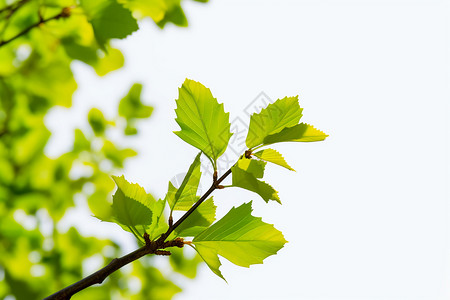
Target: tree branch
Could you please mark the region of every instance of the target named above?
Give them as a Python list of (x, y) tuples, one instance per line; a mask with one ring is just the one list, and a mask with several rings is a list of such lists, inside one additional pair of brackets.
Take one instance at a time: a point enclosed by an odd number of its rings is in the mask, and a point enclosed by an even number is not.
[(214, 190), (219, 188), (219, 184), (228, 176), (231, 174), (231, 168), (225, 172), (219, 179), (213, 181), (213, 183), (206, 193), (181, 217), (176, 223), (169, 227), (168, 231), (159, 238), (158, 241), (162, 240), (163, 241), (185, 220), (189, 217), (196, 208), (204, 202), (207, 198)]
[(7, 18), (9, 17), (18, 9), (24, 4), (30, 0), (21, 0), (17, 2), (10, 5), (4, 7), (0, 9), (0, 14), (7, 11), (9, 12), (7, 16)]
[(45, 19), (40, 19), (38, 23), (33, 24), (23, 30), (16, 35), (9, 39), (0, 41), (0, 47), (1, 47), (28, 33), (32, 29), (50, 21), (62, 18), (66, 18), (70, 16), (70, 12), (71, 8), (69, 7), (64, 7), (60, 13), (52, 17)]
[(170, 255), (170, 252), (162, 250), (169, 247), (183, 247), (185, 243), (181, 237), (170, 241), (165, 241), (176, 228), (191, 215), (193, 211), (201, 205), (215, 189), (219, 189), (222, 187), (219, 184), (227, 177), (231, 174), (231, 167), (218, 179), (214, 179), (212, 185), (204, 195), (173, 225), (169, 225), (169, 229), (155, 241), (150, 241), (148, 236), (145, 232), (144, 238), (146, 245), (122, 257), (113, 259), (108, 265), (92, 274), (73, 284), (45, 298), (44, 300), (67, 300), (80, 291), (89, 287), (95, 284), (100, 284), (111, 274), (117, 270), (130, 263), (148, 254), (166, 255)]
[(108, 265), (92, 274), (73, 284), (45, 298), (44, 300), (68, 300), (75, 294), (84, 289), (95, 284), (100, 284), (111, 274), (117, 270), (130, 263), (148, 254), (168, 255), (171, 252), (160, 250), (171, 247), (177, 247), (181, 248), (184, 246), (184, 242), (182, 238), (178, 238), (172, 241), (164, 243), (153, 242), (151, 241), (142, 247), (122, 257), (113, 259)]

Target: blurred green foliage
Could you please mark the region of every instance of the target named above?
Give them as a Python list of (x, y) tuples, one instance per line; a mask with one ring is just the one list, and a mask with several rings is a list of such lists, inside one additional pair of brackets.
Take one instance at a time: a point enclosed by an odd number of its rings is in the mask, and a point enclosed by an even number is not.
[[(138, 134), (136, 123), (151, 116), (153, 108), (142, 103), (140, 97), (142, 86), (135, 83), (120, 102), (117, 117), (109, 121), (100, 110), (93, 108), (85, 119), (90, 125), (87, 130), (75, 129), (72, 150), (55, 158), (48, 157), (44, 152), (51, 134), (44, 122), (45, 117), (54, 106), (70, 107), (77, 85), (70, 67), (72, 61), (77, 60), (89, 65), (100, 77), (123, 66), (124, 58), (121, 52), (108, 44), (111, 39), (126, 37), (138, 29), (138, 19), (149, 17), (162, 29), (168, 22), (180, 26), (187, 26), (187, 20), (178, 0), (0, 0), (0, 299), (40, 299), (79, 280), (85, 275), (86, 264), (93, 260), (100, 265), (105, 265), (113, 258), (123, 254), (117, 244), (109, 240), (81, 236), (77, 229), (72, 227), (66, 232), (59, 231), (58, 224), (69, 209), (75, 205), (74, 197), (85, 198), (94, 216), (109, 215), (114, 184), (109, 175), (124, 166), (124, 162), (137, 154), (135, 150), (119, 145), (108, 138), (115, 131), (125, 136)], [(76, 295), (73, 299), (169, 299), (181, 290), (172, 280), (151, 265), (154, 258), (148, 257), (133, 263), (131, 268), (114, 273), (102, 285), (89, 288)], [(170, 261), (174, 271), (191, 278), (195, 277), (198, 258), (186, 258), (181, 249), (175, 252)], [(74, 172), (75, 166), (86, 166), (88, 171)]]

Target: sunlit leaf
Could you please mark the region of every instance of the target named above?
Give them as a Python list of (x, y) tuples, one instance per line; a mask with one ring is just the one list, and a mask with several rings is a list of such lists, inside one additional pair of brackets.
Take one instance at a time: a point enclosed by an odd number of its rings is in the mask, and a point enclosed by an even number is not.
[(265, 137), (264, 140), (265, 145), (282, 142), (310, 142), (321, 141), (328, 137), (325, 133), (317, 129), (312, 126), (305, 123), (301, 123), (292, 127), (286, 128), (279, 132)]
[(214, 273), (221, 278), (226, 281), (222, 274), (220, 270), (221, 263), (218, 256), (218, 251), (216, 247), (209, 247), (208, 245), (198, 244), (192, 248), (194, 248), (203, 260), (211, 270)]
[(121, 168), (123, 167), (123, 163), (127, 158), (132, 157), (137, 155), (136, 151), (130, 148), (118, 149), (115, 144), (110, 141), (105, 141), (103, 146), (102, 149), (103, 154), (104, 153), (105, 157), (112, 161), (116, 166)]
[(121, 51), (117, 49), (113, 48), (110, 48), (105, 55), (97, 60), (93, 65), (95, 71), (99, 76), (103, 76), (111, 72), (120, 68), (124, 65), (124, 57)]
[(293, 171), (296, 171), (291, 167), (289, 166), (283, 157), (280, 153), (273, 149), (266, 149), (259, 151), (252, 154), (254, 155), (260, 159), (266, 161), (279, 165)]
[(166, 198), (172, 210), (187, 210), (199, 199), (196, 195), (201, 175), (200, 168), (200, 161), (201, 151), (196, 157), (191, 165), (188, 170), (179, 188), (177, 190), (170, 181), (169, 184), (169, 189)]
[(286, 97), (270, 104), (259, 113), (252, 114), (250, 120), (249, 131), (246, 140), (247, 147), (252, 148), (264, 143), (264, 138), (272, 134), (278, 133), (285, 128), (297, 125), (302, 115), (302, 108), (300, 108), (298, 101), (298, 96), (293, 97)]
[(253, 264), (261, 264), (265, 258), (276, 253), (283, 247), (286, 242), (281, 232), (275, 229), (273, 225), (265, 223), (260, 218), (252, 216), (251, 201), (236, 208), (234, 207), (221, 219), (206, 230), (195, 237), (192, 242), (196, 248), (198, 252), (216, 274), (222, 277), (218, 269), (220, 265), (214, 256), (220, 255), (238, 266), (248, 267)]
[(202, 203), (191, 215), (176, 228), (176, 235), (184, 237), (195, 236), (203, 231), (215, 221), (216, 209), (217, 208), (214, 204), (212, 197)]
[(75, 129), (74, 134), (74, 141), (73, 150), (74, 152), (89, 151), (90, 147), (90, 143), (83, 132), (79, 129)]
[(179, 96), (176, 101), (177, 107), (175, 111), (177, 116), (176, 121), (182, 130), (175, 132), (181, 139), (202, 151), (205, 155), (209, 157), (215, 167), (217, 159), (225, 152), (230, 138), (232, 134), (230, 131), (229, 114), (224, 112), (223, 104), (219, 104), (216, 99), (212, 96), (211, 91), (200, 83), (192, 80), (186, 79), (179, 91)]
[(119, 115), (127, 119), (142, 118), (149, 118), (153, 111), (153, 107), (145, 105), (141, 102), (142, 84), (136, 83), (130, 88), (128, 93), (125, 97), (120, 100), (118, 111), (119, 109)]
[(277, 191), (271, 186), (263, 181), (257, 179), (254, 174), (248, 171), (242, 169), (237, 166), (231, 167), (232, 173), (232, 185), (236, 187), (240, 187), (256, 193), (259, 195), (267, 202), (270, 200), (274, 200), (281, 204)]
[(96, 135), (102, 135), (105, 131), (107, 124), (108, 123), (103, 114), (102, 111), (97, 108), (93, 108), (89, 111), (88, 116), (88, 121), (91, 126), (91, 127)]
[(112, 206), (114, 219), (119, 223), (125, 226), (128, 226), (132, 228), (138, 225), (150, 225), (152, 222), (152, 211), (149, 196), (142, 187), (137, 184), (128, 183), (123, 176), (120, 177), (112, 176), (118, 187), (113, 197), (113, 202)]
[(148, 228), (146, 231), (149, 235), (150, 239), (153, 240), (157, 238), (162, 234), (166, 232), (168, 228), (168, 224), (165, 218), (164, 217), (164, 209), (166, 204), (166, 200), (159, 200), (154, 202), (154, 203), (151, 207), (152, 213), (153, 211), (152, 218), (152, 223)]
[(236, 166), (239, 168), (252, 174), (254, 177), (259, 178), (263, 178), (266, 163), (263, 161), (256, 160), (254, 159), (250, 159), (243, 157), (238, 160)]

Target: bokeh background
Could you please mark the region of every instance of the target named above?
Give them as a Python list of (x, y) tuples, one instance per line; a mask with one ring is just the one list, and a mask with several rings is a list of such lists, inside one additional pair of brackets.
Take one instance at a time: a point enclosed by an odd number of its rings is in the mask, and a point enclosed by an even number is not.
[[(174, 272), (166, 258), (153, 259), (150, 263), (184, 289), (173, 299), (299, 299), (303, 300), (410, 299), (448, 299), (450, 295), (449, 196), (449, 132), (450, 2), (441, 0), (376, 0), (214, 1), (208, 3), (182, 2), (189, 21), (187, 29), (168, 24), (162, 32), (151, 20), (143, 19), (139, 30), (124, 40), (113, 40), (112, 45), (124, 53), (126, 66), (101, 78), (83, 62), (74, 61), (71, 66), (78, 84), (71, 108), (54, 107), (44, 120), (52, 134), (44, 152), (50, 157), (57, 157), (73, 148), (74, 128), (89, 129), (86, 116), (92, 107), (99, 107), (107, 119), (113, 119), (118, 109), (118, 101), (135, 81), (143, 84), (142, 98), (144, 103), (155, 108), (151, 117), (137, 124), (139, 133), (132, 138), (111, 132), (109, 139), (137, 150), (138, 156), (126, 161), (123, 171), (112, 171), (142, 185), (156, 197), (164, 197), (169, 180), (186, 171), (197, 151), (171, 132), (177, 129), (174, 111), (178, 90), (185, 78), (197, 80), (207, 86), (230, 114), (230, 121), (244, 132), (250, 107), (257, 109), (258, 103), (272, 101), (285, 96), (299, 95), (305, 121), (330, 134), (326, 141), (318, 143), (288, 143), (276, 147), (297, 172), (292, 172), (276, 166), (268, 166), (267, 179), (278, 191), (283, 205), (263, 202), (256, 194), (238, 189), (227, 189), (214, 193), (219, 216), (224, 214), (233, 206), (253, 199), (256, 214), (281, 230), (289, 242), (277, 255), (267, 259), (264, 264), (245, 269), (233, 265), (224, 260), (222, 270), (228, 284), (216, 276), (205, 266), (201, 266), (194, 281)], [(76, 206), (63, 216), (57, 227), (63, 232), (74, 226), (83, 235), (110, 239), (120, 246), (119, 254), (136, 249), (134, 238), (114, 224), (102, 223), (93, 217), (86, 199), (81, 196), (75, 199)], [(94, 258), (83, 265), (83, 274), (101, 267), (104, 260)], [(235, 160), (238, 156), (229, 148), (226, 156)], [(208, 186), (211, 178), (204, 178), (203, 186)]]

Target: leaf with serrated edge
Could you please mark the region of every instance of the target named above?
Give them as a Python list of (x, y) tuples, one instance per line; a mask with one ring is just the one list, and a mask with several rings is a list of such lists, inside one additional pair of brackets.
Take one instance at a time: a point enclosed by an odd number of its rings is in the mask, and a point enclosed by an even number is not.
[(217, 249), (202, 245), (198, 245), (194, 247), (193, 247), (211, 270), (214, 273), (221, 278), (226, 281), (221, 272), (219, 269), (221, 265), (221, 263), (218, 256)]
[(202, 151), (206, 156), (210, 158), (215, 169), (217, 160), (225, 151), (232, 133), (230, 132), (229, 113), (224, 112), (223, 104), (219, 104), (212, 94), (211, 91), (200, 83), (192, 80), (186, 79), (179, 91), (179, 96), (176, 101), (177, 107), (175, 111), (177, 116), (176, 121), (182, 130), (173, 132), (186, 142)]
[(263, 178), (266, 162), (242, 157), (242, 158), (238, 160), (237, 165), (240, 169), (244, 170), (252, 174), (257, 178)]
[(243, 170), (237, 166), (231, 167), (232, 173), (232, 186), (239, 187), (252, 191), (258, 194), (267, 202), (270, 200), (274, 200), (281, 204), (277, 191), (271, 186), (263, 181), (259, 180), (251, 173), (247, 171)]
[(275, 143), (284, 142), (312, 142), (325, 140), (325, 138), (329, 136), (325, 134), (325, 133), (315, 128), (311, 125), (305, 123), (301, 123), (292, 127), (286, 128), (278, 133), (270, 135), (264, 138), (264, 145), (267, 145)]
[(150, 225), (152, 222), (152, 213), (151, 206), (152, 208), (151, 200), (152, 200), (142, 187), (137, 184), (132, 184), (125, 180), (124, 176), (119, 177), (114, 176), (112, 177), (118, 188), (113, 197), (113, 202), (112, 206), (114, 219), (123, 225), (134, 227), (137, 225)]
[[(214, 250), (219, 255), (227, 259), (231, 262), (239, 266), (248, 267), (253, 264), (262, 264), (264, 259), (271, 255), (275, 254), (283, 247), (286, 242), (281, 232), (275, 229), (273, 225), (265, 223), (259, 218), (251, 215), (252, 210), (251, 206), (252, 202), (248, 202), (236, 208), (234, 207), (221, 219), (193, 239), (192, 243), (196, 247), (199, 254), (214, 258)], [(218, 269), (220, 265), (216, 260), (211, 259), (215, 264), (214, 269), (210, 267), (213, 271)], [(205, 251), (204, 247), (210, 248)]]
[(212, 197), (202, 203), (192, 214), (177, 227), (175, 231), (177, 236), (185, 237), (194, 236), (202, 232), (215, 221), (216, 209), (217, 208), (214, 204)]
[(292, 171), (296, 171), (291, 167), (289, 166), (283, 157), (280, 153), (273, 149), (266, 149), (253, 153), (253, 155), (262, 160), (270, 162), (279, 165), (288, 169)]
[(268, 105), (266, 108), (262, 109), (260, 113), (251, 114), (250, 120), (249, 131), (246, 140), (246, 144), (248, 148), (252, 148), (262, 144), (266, 136), (277, 133), (284, 129), (284, 128), (293, 126), (297, 124), (302, 116), (302, 108), (300, 108), (298, 101), (298, 96), (293, 97), (286, 97)]
[(168, 192), (166, 198), (172, 210), (187, 210), (200, 198), (196, 195), (201, 175), (200, 168), (200, 159), (201, 151), (196, 157), (191, 165), (188, 170), (179, 188), (175, 188), (171, 182), (169, 182), (169, 187)]

